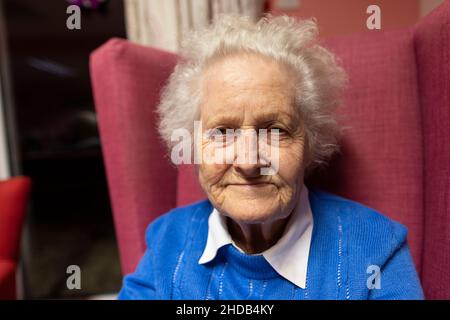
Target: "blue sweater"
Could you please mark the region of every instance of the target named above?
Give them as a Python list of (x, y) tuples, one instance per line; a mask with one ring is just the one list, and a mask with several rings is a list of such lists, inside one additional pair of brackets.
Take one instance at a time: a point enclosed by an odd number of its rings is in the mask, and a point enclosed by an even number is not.
[[(358, 203), (321, 191), (310, 189), (309, 196), (314, 223), (307, 274), (306, 288), (302, 289), (280, 276), (265, 259), (262, 255), (247, 255), (239, 251), (232, 245), (226, 245), (220, 249), (215, 259), (201, 266), (198, 261), (205, 247), (208, 233), (208, 217), (212, 210), (212, 206), (208, 199), (185, 207), (175, 209), (159, 218), (149, 225), (146, 233), (147, 249), (135, 272), (125, 277), (118, 299), (422, 299), (423, 295), (406, 240), (407, 231), (405, 227)], [(377, 270), (381, 271), (376, 279)]]

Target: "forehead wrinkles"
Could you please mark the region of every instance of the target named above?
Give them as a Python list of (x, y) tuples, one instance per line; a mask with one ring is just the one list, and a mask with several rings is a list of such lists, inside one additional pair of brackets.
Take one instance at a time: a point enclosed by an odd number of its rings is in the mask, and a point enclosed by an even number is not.
[(293, 85), (293, 79), (291, 71), (286, 65), (277, 62), (267, 57), (252, 53), (242, 53), (213, 59), (206, 67), (203, 72), (202, 77), (205, 87), (213, 85), (231, 89), (236, 88), (243, 90), (250, 90), (256, 88), (277, 87), (286, 88)]
[(253, 55), (252, 57), (223, 57), (219, 60), (209, 64), (202, 74), (202, 119), (207, 120), (217, 120), (223, 116), (236, 119), (247, 124), (247, 120), (253, 122), (254, 118), (261, 118), (264, 114), (280, 112), (293, 113), (290, 109), (294, 103), (294, 81), (286, 67), (268, 58)]

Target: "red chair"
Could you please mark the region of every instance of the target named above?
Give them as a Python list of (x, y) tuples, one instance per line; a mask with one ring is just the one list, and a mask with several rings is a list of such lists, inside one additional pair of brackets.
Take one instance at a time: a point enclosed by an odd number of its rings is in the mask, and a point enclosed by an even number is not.
[[(330, 39), (326, 43), (340, 58), (349, 74), (350, 84), (345, 99), (345, 104), (339, 111), (341, 122), (348, 127), (343, 143), (342, 155), (334, 159), (326, 172), (311, 179), (309, 183), (368, 205), (408, 226), (410, 246), (428, 299), (450, 298), (450, 171), (450, 79), (450, 1), (447, 1), (414, 27), (398, 30), (366, 33)], [(113, 39), (91, 55), (91, 74), (106, 167), (119, 245), (123, 274), (133, 271), (145, 248), (144, 234), (147, 224), (159, 215), (172, 208), (204, 197), (189, 167), (175, 168), (166, 157), (166, 151), (157, 134), (155, 109), (161, 88), (176, 63), (176, 55), (130, 43), (120, 39)]]
[(0, 181), (0, 300), (5, 299), (16, 299), (16, 268), (18, 263), (21, 232), (31, 186), (31, 180), (26, 177), (15, 177), (8, 180)]

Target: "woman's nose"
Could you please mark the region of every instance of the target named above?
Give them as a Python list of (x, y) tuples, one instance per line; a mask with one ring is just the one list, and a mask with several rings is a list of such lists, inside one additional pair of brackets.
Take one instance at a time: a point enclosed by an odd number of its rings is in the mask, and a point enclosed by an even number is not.
[(265, 167), (263, 165), (257, 164), (234, 164), (233, 166), (236, 171), (242, 176), (248, 178), (253, 178), (261, 176), (261, 167)]
[(261, 175), (260, 168), (268, 166), (261, 158), (259, 154), (258, 136), (255, 130), (244, 130), (237, 136), (236, 150), (236, 154), (234, 159), (233, 166), (236, 170), (244, 176), (249, 177), (256, 177)]

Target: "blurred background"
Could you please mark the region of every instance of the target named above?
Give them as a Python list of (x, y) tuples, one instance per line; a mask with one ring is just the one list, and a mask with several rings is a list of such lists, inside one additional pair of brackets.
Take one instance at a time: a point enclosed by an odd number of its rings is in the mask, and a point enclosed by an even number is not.
[[(17, 268), (17, 297), (22, 298), (97, 298), (101, 295), (117, 293), (121, 285), (121, 272), (116, 242), (89, 75), (89, 54), (112, 37), (128, 38), (132, 41), (174, 52), (178, 51), (184, 33), (206, 25), (222, 13), (237, 13), (257, 19), (267, 11), (275, 15), (286, 14), (300, 18), (317, 17), (322, 37), (330, 37), (360, 32), (378, 32), (366, 30), (367, 6), (375, 4), (381, 8), (381, 28), (399, 28), (412, 25), (442, 2), (441, 0), (342, 0), (338, 1), (310, 0), (87, 0), (74, 1), (61, 0), (0, 0), (0, 179), (21, 175), (31, 178), (32, 186), (22, 230), (20, 251)], [(66, 284), (68, 265), (79, 265), (82, 271), (82, 290), (68, 290)], [(69, 16), (66, 10), (71, 3), (81, 7), (81, 29), (69, 30), (65, 24)], [(3, 208), (0, 202), (0, 217)]]

